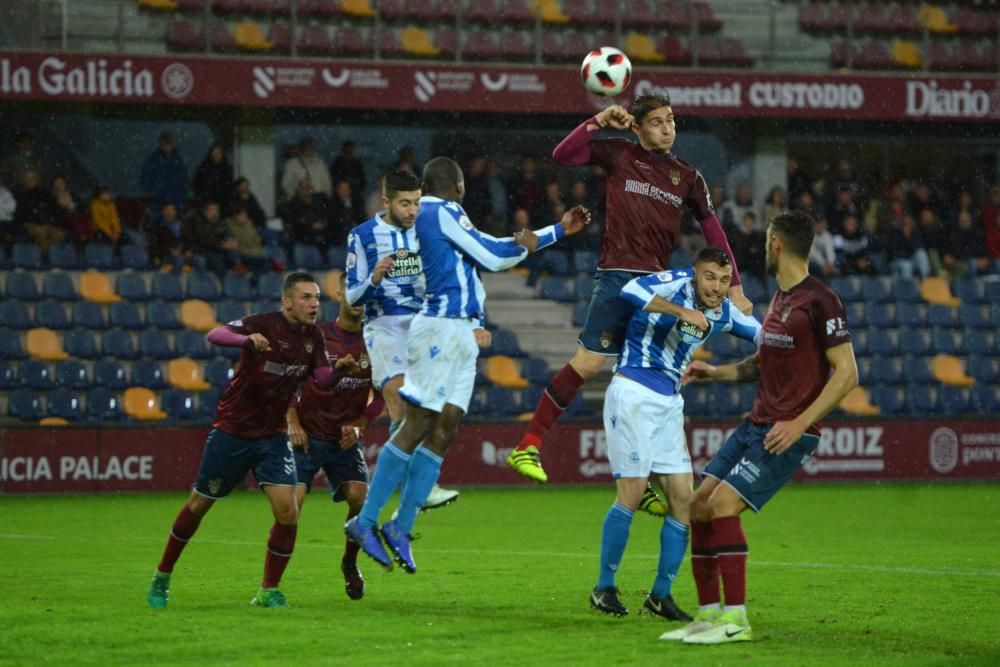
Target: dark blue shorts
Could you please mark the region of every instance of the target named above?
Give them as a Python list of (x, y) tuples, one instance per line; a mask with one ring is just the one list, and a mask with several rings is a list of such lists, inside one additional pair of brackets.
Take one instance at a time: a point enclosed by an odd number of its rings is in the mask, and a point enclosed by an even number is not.
[(578, 341), (588, 352), (608, 356), (617, 356), (621, 351), (625, 337), (628, 323), (634, 311), (634, 307), (620, 296), (623, 287), (631, 280), (643, 274), (625, 271), (598, 271), (595, 276), (591, 297), (584, 326), (579, 335)]
[(213, 428), (208, 434), (198, 475), (194, 488), (199, 494), (215, 499), (225, 498), (244, 478), (252, 470), (258, 485), (295, 486), (297, 482), (291, 445), (287, 435), (283, 433), (266, 439), (252, 440), (239, 438)]
[(345, 499), (341, 488), (344, 483), (353, 481), (367, 484), (369, 480), (367, 465), (361, 448), (358, 444), (343, 450), (339, 444), (310, 437), (308, 455), (301, 449), (294, 449), (298, 483), (306, 485), (307, 491), (311, 490), (314, 477), (322, 469), (327, 478), (333, 499), (336, 503)]
[(734, 489), (754, 512), (758, 512), (814, 453), (819, 441), (818, 436), (806, 434), (779, 456), (768, 453), (764, 448), (764, 439), (772, 425), (756, 425), (745, 419), (728, 439), (703, 471), (704, 475), (723, 481)]

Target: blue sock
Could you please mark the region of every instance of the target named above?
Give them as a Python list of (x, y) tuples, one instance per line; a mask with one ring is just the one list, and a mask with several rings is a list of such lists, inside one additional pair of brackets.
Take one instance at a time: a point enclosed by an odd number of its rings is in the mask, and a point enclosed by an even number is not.
[(370, 482), (367, 496), (359, 516), (359, 524), (366, 527), (374, 527), (377, 523), (381, 511), (398, 485), (405, 475), (410, 461), (411, 455), (399, 449), (391, 442), (387, 442), (380, 453), (377, 463), (375, 472)]
[(614, 586), (616, 574), (625, 550), (629, 535), (630, 527), (635, 512), (615, 502), (608, 511), (603, 524), (601, 543), (600, 569), (597, 587), (602, 589)]
[(668, 515), (664, 520), (660, 534), (660, 552), (656, 578), (652, 587), (651, 596), (657, 600), (661, 600), (670, 595), (673, 581), (677, 574), (686, 551), (688, 536), (688, 527)]
[(401, 501), (396, 520), (397, 524), (401, 530), (411, 534), (417, 514), (429, 495), (439, 476), (443, 459), (437, 454), (422, 446), (418, 446), (414, 451), (403, 486)]

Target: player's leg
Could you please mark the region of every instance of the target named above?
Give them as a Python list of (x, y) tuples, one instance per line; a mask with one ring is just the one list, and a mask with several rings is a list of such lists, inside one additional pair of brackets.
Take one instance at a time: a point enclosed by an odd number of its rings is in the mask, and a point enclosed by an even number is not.
[(689, 529), (689, 505), (692, 493), (692, 473), (675, 473), (673, 474), (657, 475), (659, 484), (668, 499), (668, 514), (663, 520), (660, 530), (660, 548), (656, 576), (650, 592), (644, 603), (644, 610), (673, 621), (692, 621), (693, 617), (677, 605), (672, 596), (672, 586), (679, 570), (687, 549)]
[(265, 607), (288, 607), (287, 602), (279, 589), (280, 581), (293, 553), (297, 534), (297, 524), (299, 513), (297, 498), (298, 481), (294, 453), (286, 434), (255, 443), (260, 458), (254, 468), (254, 475), (270, 504), (274, 520), (267, 539), (263, 574), (260, 588), (251, 603)]
[(616, 499), (607, 512), (602, 525), (598, 581), (589, 596), (589, 603), (592, 608), (613, 616), (626, 616), (628, 611), (620, 599), (620, 592), (616, 585), (615, 576), (620, 566), (627, 544), (634, 514), (648, 481), (647, 477), (621, 477), (616, 480)]
[[(348, 507), (347, 520), (353, 519), (361, 510), (367, 493), (369, 474), (362, 447), (357, 444), (346, 449), (341, 449), (338, 443), (329, 443), (331, 448), (323, 466), (330, 488), (331, 498), (334, 503), (345, 501)], [(365, 591), (365, 582), (357, 564), (358, 544), (347, 538), (341, 564), (341, 568), (345, 583), (345, 590), (349, 598), (356, 600), (363, 598)]]

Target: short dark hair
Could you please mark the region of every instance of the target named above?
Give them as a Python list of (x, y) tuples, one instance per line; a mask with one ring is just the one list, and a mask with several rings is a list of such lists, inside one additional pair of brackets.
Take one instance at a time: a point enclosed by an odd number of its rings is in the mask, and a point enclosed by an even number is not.
[(645, 95), (636, 98), (631, 107), (631, 113), (637, 124), (641, 122), (646, 115), (657, 109), (670, 106), (671, 104), (669, 97), (665, 95)]
[(706, 263), (714, 263), (721, 267), (731, 266), (731, 261), (729, 255), (721, 248), (714, 246), (707, 246), (698, 253), (695, 260), (695, 264)]
[(338, 283), (341, 289), (346, 288), (347, 280), (346, 271), (341, 271), (338, 277)]
[(771, 223), (772, 234), (777, 234), (781, 237), (789, 252), (799, 258), (804, 259), (809, 257), (814, 239), (815, 225), (813, 218), (802, 211), (792, 211), (781, 213), (775, 216)]
[(99, 185), (95, 187), (95, 191), (94, 196), (99, 197), (106, 192), (110, 194), (111, 190), (109, 186), (103, 185)]
[(317, 283), (316, 279), (311, 274), (304, 272), (294, 272), (287, 275), (284, 280), (282, 291), (283, 296), (289, 296), (297, 284), (305, 282), (312, 283)]
[(398, 168), (390, 171), (383, 177), (383, 187), (385, 198), (392, 199), (398, 192), (420, 191), (422, 186), (420, 178), (411, 170), (402, 168)]
[(435, 157), (426, 164), (423, 171), (423, 190), (425, 194), (442, 197), (448, 193), (449, 189), (464, 179), (462, 171), (457, 162), (447, 157)]

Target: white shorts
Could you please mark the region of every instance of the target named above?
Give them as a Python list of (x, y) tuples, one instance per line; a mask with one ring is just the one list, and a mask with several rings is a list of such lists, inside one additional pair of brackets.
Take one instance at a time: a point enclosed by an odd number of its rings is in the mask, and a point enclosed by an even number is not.
[(614, 478), (643, 478), (653, 474), (692, 474), (692, 466), (683, 426), (683, 398), (679, 395), (663, 395), (629, 379), (616, 375), (607, 389), (603, 415), (610, 466)]
[(407, 344), (408, 365), (400, 395), (415, 405), (436, 412), (441, 412), (445, 404), (451, 404), (467, 411), (474, 388), (479, 350), (473, 330), (481, 326), (479, 320), (433, 317), (417, 314), (411, 322)]
[(404, 374), (407, 368), (407, 342), (410, 325), (415, 315), (386, 315), (367, 322), (364, 327), (364, 339), (371, 362), (373, 386), (380, 391), (389, 379)]

